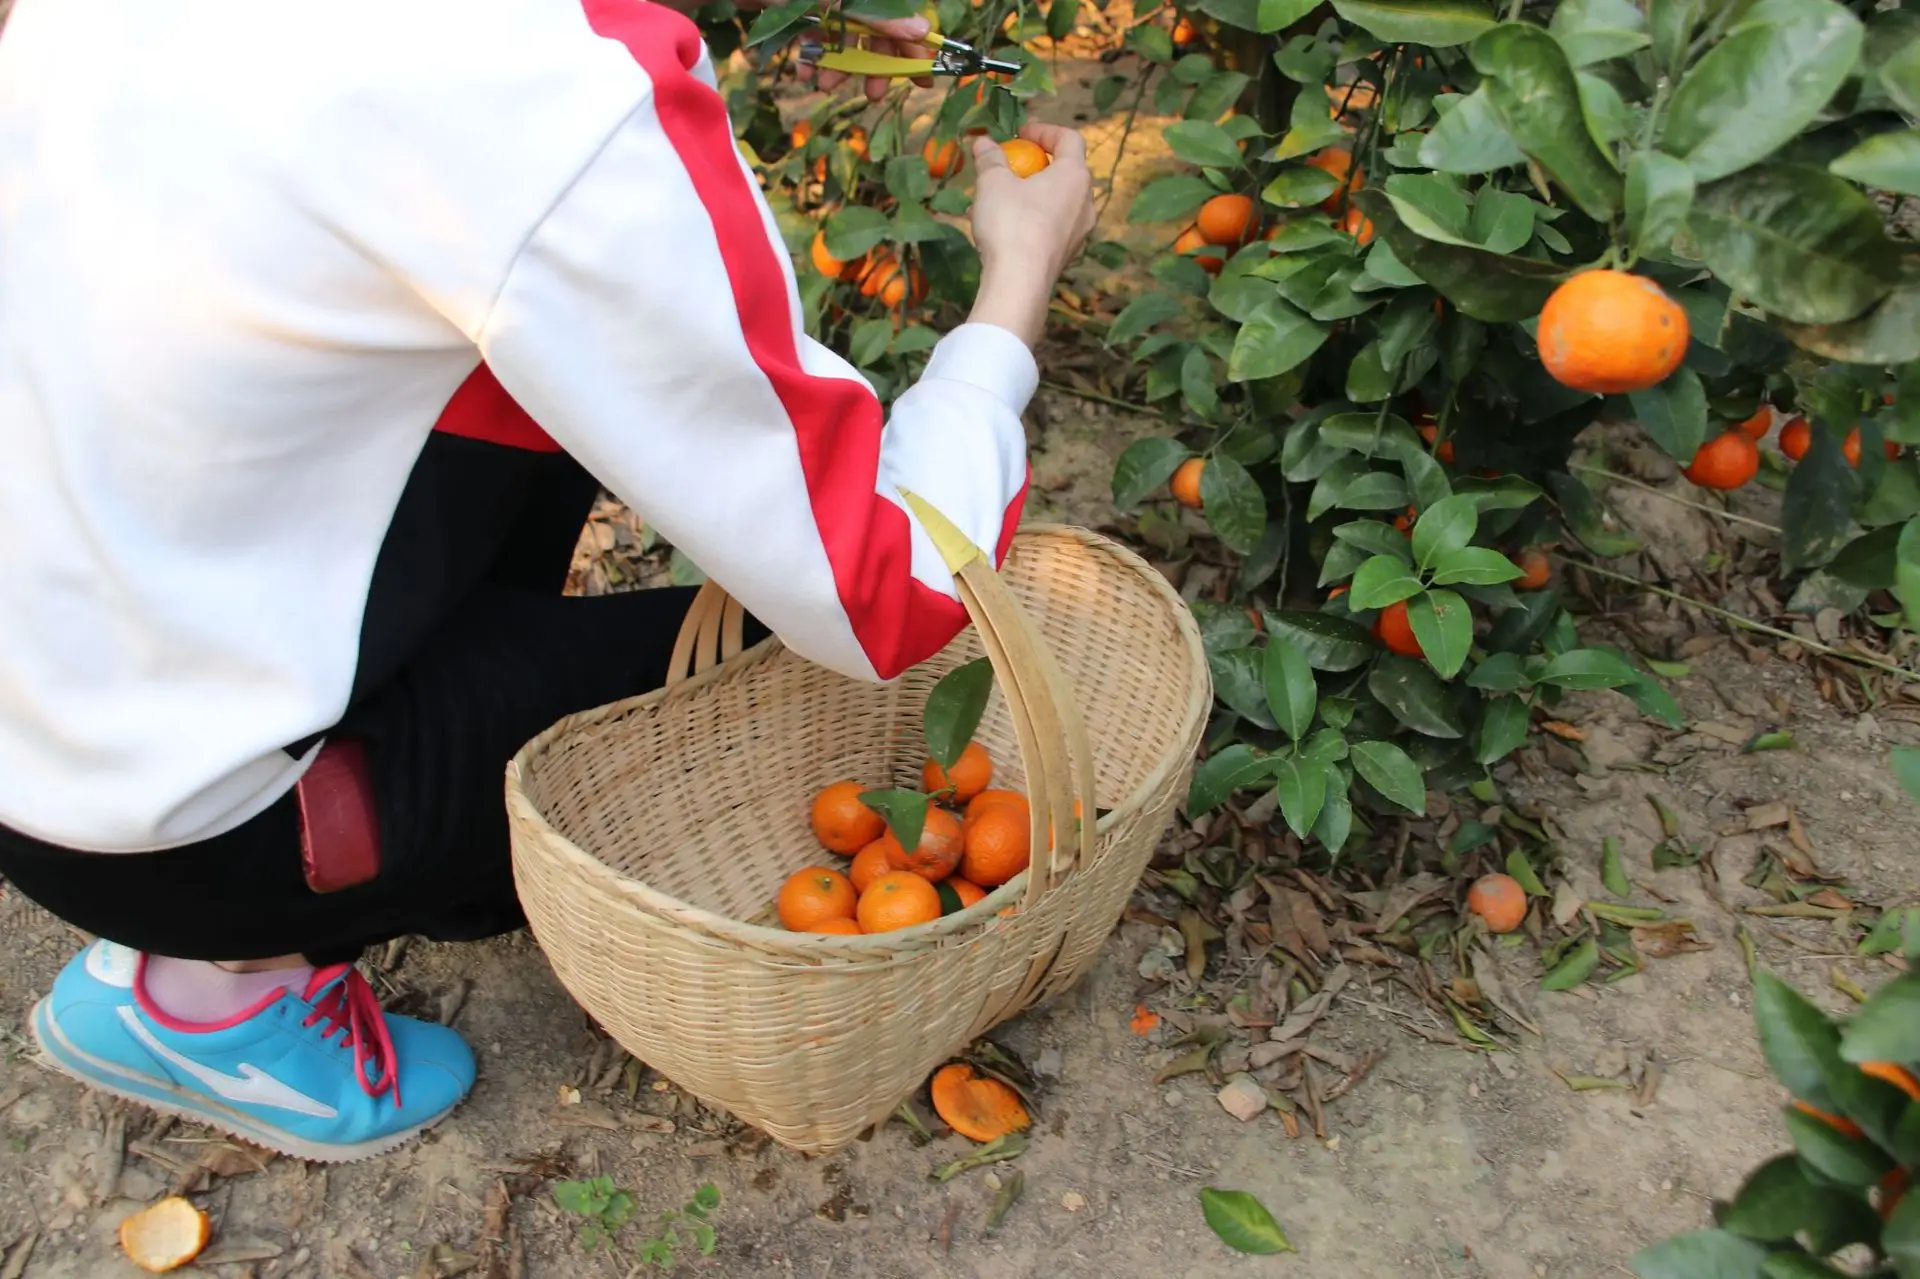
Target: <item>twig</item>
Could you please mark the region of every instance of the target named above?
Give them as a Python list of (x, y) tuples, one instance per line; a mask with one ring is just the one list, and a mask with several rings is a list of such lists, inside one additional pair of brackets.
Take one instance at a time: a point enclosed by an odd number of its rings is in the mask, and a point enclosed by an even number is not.
[(1688, 499), (1630, 477), (1602, 468), (1580, 463), (1569, 463), (1569, 469), (1599, 476), (1643, 490), (1676, 504), (1698, 510), (1731, 521), (1745, 524), (1777, 534), (1784, 533), (1779, 527), (1708, 504)]
[(1711, 604), (1572, 557), (1556, 554), (1556, 558), (1567, 564), (1609, 579), (1640, 588), (1654, 594), (1720, 618), (1738, 627), (1791, 642), (1839, 660), (1870, 667), (1915, 683), (1920, 683), (1920, 674), (1874, 658), (1842, 650), (1748, 618)]
[(1164, 419), (1164, 414), (1156, 410), (1096, 392), (1088, 391), (1065, 384), (1043, 379), (1038, 383), (1042, 388), (1120, 409), (1142, 416)]
[(1117, 187), (1118, 173), (1124, 159), (1124, 155), (1148, 86), (1152, 79), (1155, 68), (1150, 67), (1146, 75), (1141, 76), (1118, 143), (1113, 164), (1106, 181), (1106, 189), (1096, 209), (1096, 226), (1103, 220), (1107, 208)]

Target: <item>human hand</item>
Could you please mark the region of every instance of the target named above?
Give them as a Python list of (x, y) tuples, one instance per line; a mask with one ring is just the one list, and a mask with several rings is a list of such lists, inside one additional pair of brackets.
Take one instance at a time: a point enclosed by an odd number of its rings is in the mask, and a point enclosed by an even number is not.
[(1047, 167), (1024, 179), (1013, 172), (1000, 145), (983, 136), (973, 147), (979, 176), (972, 214), (973, 234), (982, 261), (981, 282), (970, 319), (1007, 328), (1032, 346), (1041, 333), (1056, 281), (1081, 250), (1095, 223), (1091, 178), (1086, 164), (1084, 142), (1076, 130), (1029, 122), (1018, 134), (1043, 148), (1052, 158)]
[[(932, 24), (924, 15), (901, 19), (862, 19), (862, 24), (876, 33), (861, 46), (874, 53), (909, 58), (931, 58), (934, 50), (917, 42), (929, 33)], [(852, 78), (846, 73), (812, 67), (802, 64), (796, 72), (801, 80), (812, 80), (819, 89), (830, 92)], [(869, 76), (865, 78), (864, 93), (869, 100), (877, 102), (884, 98), (892, 82), (892, 77)], [(749, 12), (766, 9), (778, 0), (736, 0), (736, 7)], [(931, 76), (911, 78), (913, 84), (929, 89), (935, 83)], [(681, 3), (697, 6), (703, 0), (663, 0), (668, 4)], [(833, 23), (830, 17), (820, 32), (831, 33)]]

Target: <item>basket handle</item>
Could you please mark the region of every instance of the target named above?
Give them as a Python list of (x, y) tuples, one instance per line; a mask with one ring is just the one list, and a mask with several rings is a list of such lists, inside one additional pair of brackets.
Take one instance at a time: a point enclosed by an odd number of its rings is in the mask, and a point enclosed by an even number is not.
[[(990, 558), (942, 514), (916, 494), (902, 490), (902, 498), (922, 524), (956, 580), (959, 597), (979, 635), (1009, 709), (1026, 774), (1032, 854), (1022, 906), (1030, 909), (1075, 866), (1092, 861), (1096, 821), (1092, 755), (1085, 724), (1063, 673), (1025, 611), (993, 567)], [(710, 578), (699, 590), (682, 625), (668, 667), (669, 688), (738, 654), (742, 647), (743, 609)]]

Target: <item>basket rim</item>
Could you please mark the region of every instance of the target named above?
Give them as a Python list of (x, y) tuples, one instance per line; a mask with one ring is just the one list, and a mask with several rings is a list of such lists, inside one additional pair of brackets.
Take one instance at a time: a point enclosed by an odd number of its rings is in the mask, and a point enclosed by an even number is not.
[[(695, 696), (717, 680), (730, 678), (786, 650), (776, 635), (678, 683), (565, 716), (526, 742), (505, 766), (505, 798), (510, 817), (538, 831), (547, 847), (612, 894), (714, 938), (748, 946), (768, 956), (792, 956), (796, 967), (817, 968), (819, 960), (833, 960), (835, 969), (891, 966), (968, 933), (983, 937), (1013, 922), (999, 918), (1000, 903), (1019, 900), (1031, 871), (1031, 867), (964, 909), (908, 928), (877, 934), (845, 935), (805, 933), (750, 923), (688, 903), (613, 868), (558, 831), (525, 794), (523, 771), (561, 737), (637, 711)], [(1122, 818), (1143, 806), (1145, 799), (1190, 764), (1211, 703), (1211, 678), (1198, 625), (1187, 604), (1158, 570), (1125, 545), (1083, 527), (1049, 522), (1022, 523), (1008, 557), (1049, 541), (1066, 540), (1107, 556), (1143, 580), (1165, 604), (1196, 679), (1175, 738), (1186, 746), (1163, 754), (1130, 793), (1095, 822), (1096, 839)], [(1086, 867), (1076, 867), (1042, 901), (1081, 876)], [(517, 863), (521, 858), (521, 839), (511, 839), (511, 855)]]

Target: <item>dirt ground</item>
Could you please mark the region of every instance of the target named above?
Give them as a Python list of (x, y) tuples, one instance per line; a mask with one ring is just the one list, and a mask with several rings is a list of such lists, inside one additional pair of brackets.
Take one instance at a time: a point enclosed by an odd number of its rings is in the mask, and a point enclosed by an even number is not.
[[(1916, 900), (1920, 811), (1897, 791), (1884, 761), (1890, 744), (1920, 742), (1912, 703), (1846, 713), (1824, 699), (1805, 665), (1742, 646), (1684, 613), (1642, 612), (1634, 620), (1686, 647), (1690, 673), (1671, 682), (1688, 727), (1671, 732), (1608, 692), (1574, 698), (1568, 716), (1587, 736), (1582, 748), (1534, 745), (1499, 774), (1512, 795), (1552, 817), (1574, 880), (1596, 880), (1603, 837), (1618, 836), (1632, 880), (1693, 920), (1710, 948), (1661, 960), (1613, 985), (1540, 993), (1532, 945), (1505, 952), (1509, 983), (1539, 1029), (1492, 1053), (1434, 1044), (1407, 1027), (1448, 1031), (1397, 986), (1359, 974), (1340, 996), (1320, 1040), (1345, 1053), (1385, 1052), (1369, 1076), (1328, 1110), (1328, 1138), (1288, 1138), (1273, 1111), (1243, 1124), (1224, 1111), (1201, 1075), (1154, 1081), (1175, 1050), (1167, 1024), (1143, 1037), (1129, 1029), (1155, 927), (1123, 923), (1096, 969), (1073, 993), (996, 1031), (1040, 1076), (1045, 1117), (1019, 1161), (933, 1183), (927, 1174), (968, 1148), (954, 1136), (917, 1148), (897, 1122), (834, 1157), (801, 1158), (713, 1115), (599, 1038), (525, 935), (476, 946), (409, 945), (371, 963), (380, 987), (406, 1008), (452, 1019), (478, 1049), (482, 1075), (470, 1102), (422, 1142), (381, 1160), (325, 1170), (281, 1158), (258, 1170), (201, 1131), (106, 1105), (37, 1065), (24, 1032), (28, 1010), (78, 944), (70, 930), (10, 893), (1, 904), (0, 1227), (4, 1279), (131, 1279), (113, 1238), (118, 1220), (210, 1160), (221, 1171), (198, 1197), (217, 1221), (216, 1245), (187, 1273), (230, 1279), (388, 1279), (479, 1274), (489, 1195), (513, 1183), (509, 1221), (529, 1277), (627, 1277), (654, 1212), (681, 1204), (706, 1181), (721, 1190), (715, 1255), (680, 1259), (684, 1273), (822, 1278), (1295, 1274), (1323, 1279), (1578, 1279), (1621, 1274), (1636, 1248), (1707, 1221), (1709, 1202), (1786, 1142), (1751, 1027), (1748, 979), (1734, 929), (1744, 922), (1763, 960), (1830, 1007), (1844, 1007), (1834, 974), (1869, 988), (1889, 972), (1883, 961), (1854, 959), (1826, 921), (1756, 918), (1741, 910), (1769, 899), (1740, 882), (1777, 829), (1727, 836), (1752, 804), (1791, 804), (1822, 868), (1858, 900), (1889, 906)], [(1104, 526), (1111, 457), (1153, 423), (1049, 392), (1034, 410), (1036, 515)], [(575, 1176), (609, 1175), (640, 1208), (613, 1251), (584, 1252), (552, 1200), (550, 1175), (565, 1167)], [(1205, 1186), (1251, 1191), (1273, 1211), (1298, 1252), (1273, 1258), (1234, 1255), (1203, 1224), (1198, 1193)], [(1648, 853), (1660, 834), (1649, 794), (1673, 808), (1689, 838), (1714, 847), (1717, 885), (1696, 869), (1653, 871)], [(1708, 543), (1709, 518), (1641, 493), (1621, 507), (1660, 546)], [(1655, 1066), (1657, 1089), (1574, 1091), (1561, 1075), (1619, 1077)], [(984, 1225), (998, 1182), (1019, 1169), (1026, 1191), (991, 1234)], [(1791, 728), (1796, 749), (1743, 755), (1738, 744), (1767, 726)], [(1093, 127), (1096, 155), (1119, 139)]]

